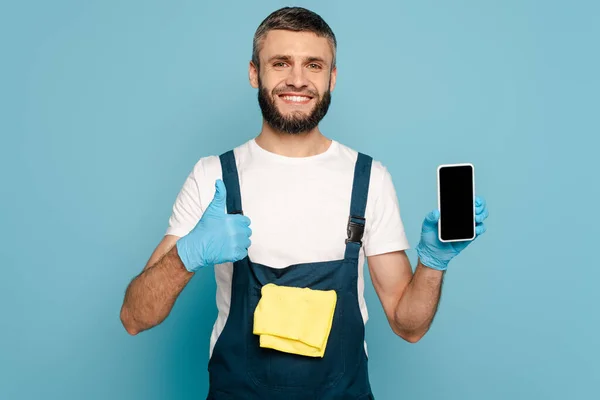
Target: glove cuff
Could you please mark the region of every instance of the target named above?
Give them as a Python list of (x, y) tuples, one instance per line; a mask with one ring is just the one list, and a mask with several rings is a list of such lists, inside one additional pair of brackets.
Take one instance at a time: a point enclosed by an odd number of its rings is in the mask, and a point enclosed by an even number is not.
[(186, 241), (187, 235), (177, 240), (176, 245), (175, 243), (177, 249), (178, 255), (184, 266), (188, 272), (195, 272), (200, 267), (191, 260), (189, 255), (188, 248)]
[(421, 264), (429, 268), (437, 270), (445, 271), (448, 266), (448, 262), (443, 262), (438, 259), (431, 254), (420, 242), (416, 249)]

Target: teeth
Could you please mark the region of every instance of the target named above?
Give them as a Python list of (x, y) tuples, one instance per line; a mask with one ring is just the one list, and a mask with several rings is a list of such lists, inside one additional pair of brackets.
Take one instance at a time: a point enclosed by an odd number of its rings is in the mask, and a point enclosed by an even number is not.
[(309, 97), (299, 96), (283, 96), (283, 99), (287, 101), (300, 102), (302, 102), (310, 99)]

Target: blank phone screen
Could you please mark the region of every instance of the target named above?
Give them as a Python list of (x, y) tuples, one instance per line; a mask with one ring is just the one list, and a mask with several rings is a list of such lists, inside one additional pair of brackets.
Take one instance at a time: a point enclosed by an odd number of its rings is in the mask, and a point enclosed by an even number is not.
[(464, 240), (473, 238), (474, 234), (473, 175), (473, 171), (471, 166), (448, 166), (440, 168), (439, 173), (440, 219), (440, 235), (443, 240)]

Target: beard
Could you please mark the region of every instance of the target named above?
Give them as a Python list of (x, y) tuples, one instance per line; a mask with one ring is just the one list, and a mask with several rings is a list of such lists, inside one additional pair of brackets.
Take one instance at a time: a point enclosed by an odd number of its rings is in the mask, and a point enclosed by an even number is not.
[[(286, 87), (278, 89), (274, 89), (271, 96), (259, 80), (258, 100), (264, 120), (274, 129), (281, 132), (289, 134), (299, 134), (308, 132), (315, 128), (327, 113), (331, 100), (331, 95), (328, 84), (328, 90), (319, 99), (319, 93), (311, 90), (299, 90), (294, 87)], [(319, 100), (308, 114), (301, 112), (293, 112), (289, 115), (283, 115), (278, 109), (274, 101), (273, 97), (280, 93), (289, 92), (294, 92), (299, 94), (308, 95)]]

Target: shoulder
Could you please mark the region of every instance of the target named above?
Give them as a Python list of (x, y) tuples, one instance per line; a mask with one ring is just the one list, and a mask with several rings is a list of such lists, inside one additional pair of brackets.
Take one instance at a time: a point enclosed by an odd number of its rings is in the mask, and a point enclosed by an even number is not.
[[(382, 188), (383, 183), (388, 179), (392, 179), (390, 173), (384, 163), (373, 155), (368, 153), (362, 152), (364, 154), (372, 158), (372, 162), (370, 176), (370, 193), (379, 193)], [(338, 142), (340, 156), (346, 160), (353, 167), (358, 157), (359, 151), (344, 144)]]
[[(213, 198), (215, 190), (215, 181), (222, 178), (222, 174), (220, 154), (210, 154), (201, 157), (196, 161), (192, 168), (192, 170), (188, 179), (194, 181), (196, 185), (203, 203), (209, 201)], [(248, 157), (248, 141), (232, 149), (236, 158), (236, 163), (239, 168), (241, 162), (243, 163)], [(222, 154), (230, 150), (225, 150)]]
[(221, 166), (221, 155), (233, 149), (237, 164), (243, 163), (246, 158), (247, 160), (248, 150), (248, 141), (232, 149), (223, 151), (221, 154), (211, 154), (200, 157), (193, 166), (193, 172), (198, 179), (206, 179), (213, 180), (222, 177)]

